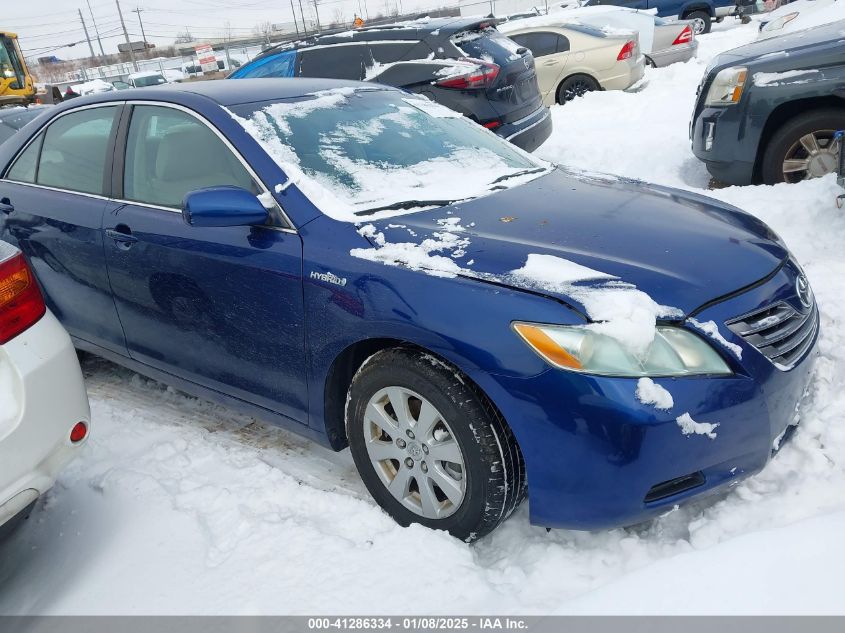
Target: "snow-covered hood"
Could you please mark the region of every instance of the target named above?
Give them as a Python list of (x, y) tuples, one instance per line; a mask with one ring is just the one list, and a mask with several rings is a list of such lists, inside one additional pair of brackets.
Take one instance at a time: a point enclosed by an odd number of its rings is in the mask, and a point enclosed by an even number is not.
[[(776, 65), (779, 70), (788, 70), (797, 67), (810, 67), (842, 62), (842, 48), (840, 43), (845, 35), (845, 19), (830, 24), (788, 33), (775, 37), (756, 41), (720, 54), (713, 58), (707, 68), (708, 72), (732, 65), (747, 64)], [(816, 57), (823, 56), (823, 61)]]
[[(530, 183), (472, 201), (365, 224), (361, 231), (384, 254), (417, 244), (434, 256), (433, 265), (440, 271), (526, 287), (513, 272), (525, 267), (529, 255), (551, 255), (633, 284), (659, 304), (675, 308), (687, 314), (704, 304), (769, 276), (789, 254), (772, 230), (757, 218), (705, 196), (613, 177), (579, 175), (559, 169)], [(538, 289), (577, 306), (582, 304), (569, 293), (551, 288)]]

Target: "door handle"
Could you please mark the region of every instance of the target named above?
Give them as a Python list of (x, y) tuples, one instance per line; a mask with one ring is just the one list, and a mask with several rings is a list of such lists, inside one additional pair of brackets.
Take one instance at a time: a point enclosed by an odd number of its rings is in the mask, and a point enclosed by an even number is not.
[(0, 212), (6, 214), (11, 214), (14, 210), (14, 204), (13, 206), (8, 198), (3, 198), (0, 202)]
[(128, 249), (133, 244), (139, 240), (131, 234), (131, 231), (127, 225), (119, 225), (113, 229), (107, 229), (105, 232), (107, 237), (115, 241), (119, 248)]

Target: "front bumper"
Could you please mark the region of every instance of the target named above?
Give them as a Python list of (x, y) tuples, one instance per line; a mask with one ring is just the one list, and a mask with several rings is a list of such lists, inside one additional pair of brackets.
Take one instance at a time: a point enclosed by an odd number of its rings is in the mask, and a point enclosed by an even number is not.
[(496, 130), (496, 134), (502, 137), (526, 151), (535, 151), (552, 133), (552, 121), (549, 109), (545, 107), (540, 107), (534, 113), (520, 120), (506, 124)]
[(760, 128), (746, 120), (745, 107), (741, 104), (736, 106), (714, 107), (704, 107), (695, 115), (690, 127), (690, 134), (693, 154), (705, 163), (709, 173), (717, 180), (728, 185), (748, 185), (753, 183)]
[(24, 511), (41, 495), (51, 488), (58, 474), (84, 443), (74, 444), (70, 443), (70, 431), (77, 422), (83, 421), (90, 426), (90, 411), (79, 363), (70, 338), (49, 310), (40, 321), (0, 348), (0, 363), (7, 381), (3, 388), (10, 390), (15, 407), (13, 411), (4, 411), (0, 423), (0, 526)]
[[(760, 352), (723, 325), (732, 318), (781, 300), (794, 302), (797, 268), (788, 263), (765, 284), (708, 308), (694, 317), (700, 322), (714, 321), (725, 339), (742, 347), (742, 359), (713, 341), (735, 373), (724, 377), (655, 378), (655, 382), (673, 394), (674, 407), (665, 413), (636, 399), (637, 379), (586, 376), (551, 369), (529, 379), (497, 377), (504, 400), (497, 403), (513, 427), (526, 461), (531, 522), (542, 526), (575, 529), (602, 529), (634, 524), (664, 512), (681, 502), (719, 492), (763, 468), (779, 446), (791, 425), (797, 422), (797, 408), (806, 393), (816, 352), (816, 340), (804, 357), (789, 372), (778, 369)], [(676, 419), (687, 412), (695, 422), (717, 424), (715, 439), (699, 434), (685, 435)]]

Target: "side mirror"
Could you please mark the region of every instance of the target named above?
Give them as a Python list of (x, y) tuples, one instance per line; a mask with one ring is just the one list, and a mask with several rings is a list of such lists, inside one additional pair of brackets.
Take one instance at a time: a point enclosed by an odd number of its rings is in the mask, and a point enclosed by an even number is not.
[(259, 225), (268, 222), (268, 211), (256, 195), (242, 188), (233, 186), (221, 186), (202, 189), (188, 193), (183, 200), (182, 215), (185, 222), (191, 226), (214, 227)]

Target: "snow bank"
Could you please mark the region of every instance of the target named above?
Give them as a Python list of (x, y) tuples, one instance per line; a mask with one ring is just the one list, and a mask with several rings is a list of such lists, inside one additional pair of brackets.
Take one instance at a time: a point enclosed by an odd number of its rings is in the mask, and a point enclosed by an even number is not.
[(644, 404), (652, 405), (659, 410), (670, 410), (674, 405), (674, 401), (672, 395), (668, 390), (654, 382), (651, 378), (643, 377), (638, 380), (636, 392), (637, 399)]

